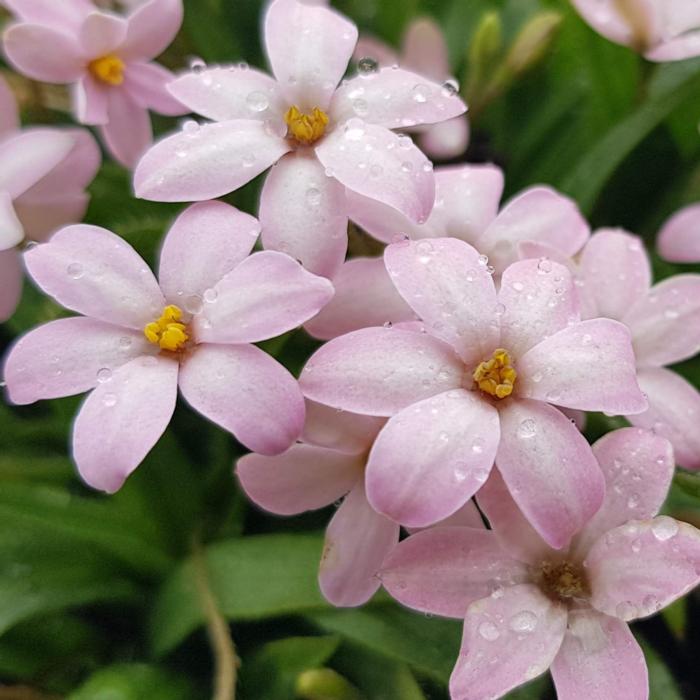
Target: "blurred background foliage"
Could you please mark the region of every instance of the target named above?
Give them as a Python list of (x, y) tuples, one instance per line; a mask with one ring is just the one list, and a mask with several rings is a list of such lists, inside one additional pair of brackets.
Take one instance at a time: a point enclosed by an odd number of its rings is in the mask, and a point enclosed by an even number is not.
[[(225, 633), (230, 629), (240, 658), (238, 697), (247, 700), (418, 700), (447, 698), (446, 684), (459, 647), (461, 623), (411, 614), (380, 594), (361, 610), (336, 610), (324, 602), (315, 583), (324, 527), (333, 509), (284, 520), (265, 515), (246, 503), (232, 476), (232, 465), (243, 450), (233, 439), (181, 404), (168, 431), (120, 493), (109, 498), (86, 489), (75, 475), (67, 447), (72, 417), (81, 399), (71, 398), (25, 407), (0, 407), (0, 700), (185, 700), (211, 697), (215, 671), (226, 673)], [(679, 206), (700, 199), (700, 59), (656, 67), (593, 33), (564, 0), (338, 0), (334, 5), (357, 22), (361, 29), (397, 46), (407, 23), (420, 14), (433, 16), (445, 30), (454, 74), (471, 105), (472, 139), (466, 161), (492, 161), (505, 168), (507, 196), (533, 183), (549, 183), (575, 198), (594, 226), (622, 226), (645, 237), (651, 251), (659, 224)], [(259, 29), (263, 0), (187, 0), (184, 30), (162, 60), (176, 70), (193, 58), (264, 65)], [(648, 659), (653, 700), (700, 697), (700, 600), (695, 593), (658, 616), (633, 626)], [(133, 200), (129, 174), (106, 160), (93, 186), (87, 221), (117, 231), (153, 264), (161, 236), (181, 207)], [(59, 123), (68, 121), (61, 90), (18, 79), (7, 73), (22, 101), (24, 122)], [(64, 313), (28, 284), (18, 313), (0, 328), (0, 344), (5, 350), (19, 333)], [(700, 527), (700, 476), (678, 473), (665, 510)], [(265, 346), (296, 373), (316, 344), (299, 330)], [(551, 682), (545, 676), (507, 696), (513, 700), (554, 698)], [(227, 199), (246, 211), (256, 212), (259, 179)], [(625, 422), (596, 414), (589, 419), (588, 437), (592, 440)], [(658, 279), (688, 270), (653, 258)], [(700, 386), (700, 361), (692, 360), (677, 369)], [(156, 119), (159, 134), (176, 127), (172, 120)], [(367, 248), (360, 232), (351, 238), (357, 251)]]

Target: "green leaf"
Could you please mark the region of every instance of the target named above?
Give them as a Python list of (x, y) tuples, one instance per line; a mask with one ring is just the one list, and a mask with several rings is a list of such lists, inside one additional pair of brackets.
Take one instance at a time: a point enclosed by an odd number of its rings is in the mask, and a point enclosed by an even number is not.
[[(222, 614), (229, 620), (252, 620), (326, 609), (327, 605), (318, 588), (316, 573), (323, 544), (323, 536), (302, 534), (292, 535), (279, 534), (254, 536), (221, 541), (208, 547), (205, 552), (209, 584)], [(192, 561), (182, 564), (166, 582), (156, 598), (150, 623), (150, 641), (155, 653), (160, 655), (167, 653), (204, 622), (194, 583), (194, 573)]]
[(640, 645), (643, 649), (649, 673), (649, 694), (650, 700), (683, 700), (683, 696), (680, 691), (674, 679), (664, 662), (650, 646), (641, 640)]
[(677, 470), (674, 476), (674, 484), (678, 486), (684, 493), (696, 499), (700, 499), (700, 474), (692, 472)]

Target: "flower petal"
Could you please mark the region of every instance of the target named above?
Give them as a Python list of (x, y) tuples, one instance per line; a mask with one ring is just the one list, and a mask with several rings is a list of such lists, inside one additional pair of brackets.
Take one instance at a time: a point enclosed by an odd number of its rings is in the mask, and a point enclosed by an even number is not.
[(237, 345), (233, 346), (202, 344), (181, 365), (179, 381), (182, 394), (194, 409), (231, 433), (248, 448), (263, 455), (274, 455), (286, 451), (300, 435), (304, 421), (304, 401), (296, 381), (286, 369), (263, 351), (251, 345)]
[(466, 106), (456, 92), (443, 87), (429, 78), (401, 68), (385, 67), (376, 72), (358, 76), (343, 83), (334, 94), (329, 116), (338, 124), (358, 116), (369, 123), (395, 129), (438, 123), (462, 115), (466, 110)]
[(67, 223), (82, 219), (89, 202), (89, 194), (81, 192), (58, 194), (52, 197), (43, 195), (25, 194), (18, 198), (14, 203), (15, 212), (23, 226), (25, 237), (33, 241), (43, 241), (53, 232)]
[(128, 16), (128, 28), (126, 38), (120, 50), (120, 55), (131, 61), (138, 61), (149, 60), (159, 55), (171, 44), (180, 28), (183, 18), (183, 9), (182, 0), (151, 0), (142, 3)]
[(20, 338), (5, 359), (4, 374), (10, 399), (17, 404), (28, 404), (38, 400), (62, 397), (85, 392), (101, 383), (109, 380), (118, 368), (138, 356), (149, 353), (151, 347), (141, 332), (119, 327), (84, 317), (74, 317), (57, 320), (40, 326)]
[(382, 564), (381, 581), (386, 590), (401, 604), (418, 611), (448, 617), (463, 618), (469, 604), (492, 594), (494, 590), (526, 581), (529, 575), (526, 566), (508, 556), (492, 531), (466, 527), (433, 527), (410, 536), (392, 550)]
[(517, 389), (519, 396), (540, 400), (566, 407), (617, 414), (634, 414), (646, 410), (647, 403), (637, 384), (635, 360), (628, 329), (619, 322), (607, 319), (593, 319), (570, 326), (541, 341), (518, 360), (517, 369), (519, 373)]
[(181, 116), (189, 111), (180, 101), (173, 97), (167, 88), (176, 79), (172, 72), (155, 63), (131, 63), (125, 74), (125, 88), (134, 102), (143, 108), (152, 110), (160, 114), (171, 116)]
[(341, 498), (350, 491), (358, 480), (362, 478), (364, 465), (361, 457), (341, 453), (331, 449), (301, 444), (296, 444), (280, 455), (269, 457), (250, 453), (239, 460), (236, 467), (236, 473), (243, 489), (248, 497), (259, 506), (272, 513), (284, 515), (292, 515), (326, 506)]
[(450, 237), (414, 242), (407, 241), (387, 246), (384, 256), (387, 270), (398, 291), (426, 325), (430, 333), (453, 346), (468, 366), (485, 359), (499, 345), (499, 333), (497, 300), (494, 282), (476, 250), (462, 241)]
[(649, 408), (646, 412), (626, 417), (633, 425), (653, 431), (657, 434), (666, 438), (673, 444), (675, 458), (678, 464), (687, 469), (700, 470), (700, 434), (697, 428), (697, 421), (700, 414), (700, 395), (694, 386), (675, 372), (664, 368), (645, 368), (640, 371), (638, 376), (640, 387), (648, 398)]
[(265, 170), (289, 150), (286, 140), (269, 134), (262, 122), (254, 120), (235, 120), (202, 126), (193, 131), (185, 130), (156, 143), (142, 158), (134, 173), (134, 187), (138, 197), (159, 201), (196, 201), (212, 199), (229, 193), (251, 180)]
[(192, 111), (214, 121), (224, 121), (237, 119), (274, 120), (285, 113), (284, 101), (277, 82), (268, 75), (254, 68), (235, 66), (209, 68), (199, 72), (191, 72), (180, 76), (168, 86), (169, 92)]
[(139, 330), (161, 314), (165, 301), (154, 277), (136, 251), (120, 237), (102, 228), (85, 225), (73, 225), (65, 228), (55, 234), (48, 243), (38, 245), (25, 253), (24, 258), (28, 272), (42, 290), (68, 309), (101, 320)]
[(446, 160), (458, 157), (464, 153), (469, 143), (470, 135), (470, 125), (466, 116), (459, 116), (431, 126), (421, 133), (418, 138), (419, 147), (428, 156), (435, 159)]
[(420, 17), (412, 20), (404, 34), (402, 45), (403, 64), (420, 75), (424, 75), (436, 81), (442, 81), (449, 77), (450, 68), (447, 44), (440, 27), (435, 21), (427, 17)]
[(637, 700), (648, 697), (648, 672), (643, 652), (627, 625), (615, 618), (600, 614), (592, 610), (573, 611), (569, 615), (569, 626), (560, 650), (550, 667), (559, 700), (578, 700), (583, 697), (589, 700)]
[(367, 327), (389, 325), (413, 319), (414, 313), (397, 291), (388, 274), (382, 258), (355, 258), (344, 263), (332, 280), (335, 290), (334, 298), (321, 310), (319, 314), (305, 324), (305, 329), (314, 337), (325, 340)]
[(23, 270), (21, 264), (21, 260), (17, 251), (13, 250), (0, 251), (0, 323), (4, 322), (12, 316), (20, 300), (22, 291)]
[(400, 526), (372, 510), (366, 498), (361, 478), (345, 499), (328, 526), (319, 571), (319, 585), (325, 597), (335, 606), (352, 607), (361, 605), (368, 601), (380, 586), (380, 580), (377, 574), (386, 555), (398, 543)]
[(353, 59), (357, 62), (364, 58), (369, 58), (377, 62), (379, 65), (386, 66), (398, 65), (399, 61), (398, 53), (390, 46), (375, 37), (363, 33), (358, 39), (353, 55)]
[(498, 298), (501, 314), (501, 344), (517, 359), (544, 339), (551, 336), (579, 320), (579, 305), (573, 279), (567, 268), (555, 262), (530, 259), (513, 263), (503, 272)]
[(7, 9), (24, 22), (41, 24), (56, 27), (73, 32), (78, 29), (87, 15), (96, 9), (90, 0), (70, 0), (70, 2), (56, 2), (56, 0), (3, 0), (3, 4)]
[(302, 440), (307, 443), (347, 454), (365, 455), (385, 422), (383, 418), (352, 413), (347, 411), (340, 411), (322, 404), (306, 400), (306, 419), (302, 436)]
[(326, 176), (324, 169), (313, 153), (297, 152), (283, 157), (269, 172), (262, 189), (259, 214), (262, 227), (262, 241), (265, 248), (283, 252), (298, 260), (310, 272), (332, 278), (343, 263), (347, 247), (347, 216), (345, 212), (345, 189), (337, 180)]
[(446, 518), (466, 503), (487, 479), (497, 451), (500, 436), (498, 414), (493, 407), (474, 393), (463, 390), (454, 390), (423, 400), (404, 409), (390, 419), (377, 437), (368, 460), (366, 477), (368, 500), (377, 511), (408, 527), (425, 527)]
[(305, 112), (315, 107), (325, 110), (328, 106), (335, 89), (345, 72), (358, 38), (357, 29), (353, 23), (340, 14), (327, 7), (307, 5), (296, 0), (276, 0), (269, 5), (264, 22), (264, 36), (267, 55), (275, 76), (285, 92), (287, 99)]
[(700, 203), (696, 203), (680, 210), (667, 220), (658, 234), (657, 243), (659, 254), (664, 258), (672, 262), (691, 263), (700, 261)]
[(695, 57), (700, 55), (700, 31), (693, 31), (673, 38), (658, 45), (651, 50), (646, 52), (644, 55), (647, 60), (658, 62), (677, 61)]
[(312, 317), (333, 297), (333, 287), (329, 281), (308, 272), (298, 263), (287, 255), (273, 251), (257, 252), (247, 258), (217, 283), (213, 290), (216, 296), (214, 303), (207, 303), (194, 320), (195, 334), (200, 341), (222, 343), (240, 343), (257, 342), (277, 336), (299, 326)]
[(343, 125), (339, 126), (319, 143), (315, 150), (328, 175), (333, 176), (349, 189), (393, 207), (415, 222), (421, 223), (426, 221), (433, 207), (435, 199), (435, 185), (432, 165), (421, 151), (413, 145), (409, 137), (395, 134), (382, 126), (366, 123), (358, 119), (351, 119)]
[(572, 0), (573, 5), (587, 23), (596, 31), (612, 41), (626, 45), (632, 45), (646, 38), (646, 36), (637, 36), (637, 32), (647, 35), (651, 28), (654, 14), (652, 1), (644, 0), (635, 3), (634, 9), (627, 12), (635, 12), (636, 18), (636, 24), (629, 21), (624, 10), (625, 5), (619, 5), (613, 0)]
[(138, 105), (125, 90), (114, 89), (108, 92), (108, 113), (109, 121), (101, 127), (102, 136), (110, 152), (119, 163), (129, 169), (133, 169), (152, 142), (153, 137), (150, 118), (148, 111)]
[(160, 254), (159, 279), (162, 291), (168, 301), (177, 304), (189, 297), (199, 297), (200, 305), (205, 291), (210, 290), (249, 255), (259, 234), (260, 226), (256, 219), (223, 202), (211, 201), (191, 205), (177, 219), (164, 239)]
[(585, 561), (591, 588), (591, 604), (600, 611), (626, 621), (651, 615), (687, 593), (700, 582), (700, 531), (688, 524), (666, 516), (660, 516), (652, 520), (633, 521), (609, 531), (600, 537), (591, 548)]
[(72, 439), (74, 460), (83, 479), (92, 487), (110, 493), (118, 491), (126, 479), (138, 466), (162, 435), (171, 419), (176, 404), (178, 363), (174, 360), (157, 356), (136, 358), (118, 368), (108, 381), (97, 386), (84, 402), (75, 420)]
[(0, 253), (12, 249), (22, 241), (24, 237), (24, 230), (22, 224), (19, 219), (10, 194), (0, 190)]
[(109, 89), (105, 84), (97, 80), (91, 73), (86, 72), (71, 88), (75, 117), (80, 123), (90, 125), (104, 125), (109, 121), (108, 106)]
[(582, 277), (588, 294), (592, 295), (598, 316), (621, 320), (632, 306), (649, 291), (652, 275), (650, 261), (643, 244), (639, 238), (621, 230), (609, 229), (599, 229), (591, 238), (583, 250), (580, 263)]
[(92, 11), (85, 19), (81, 26), (79, 36), (80, 42), (84, 55), (89, 58), (98, 58), (114, 52), (124, 41), (127, 31), (127, 22), (120, 17), (106, 12)]
[(573, 536), (597, 511), (603, 501), (605, 486), (604, 477), (587, 441), (563, 414), (551, 406), (535, 401), (512, 400), (499, 409), (501, 425), (501, 441), (496, 458), (496, 463), (511, 494), (528, 521), (548, 544), (556, 549), (564, 548)]
[[(467, 611), (460, 654), (450, 680), (450, 696), (462, 700), (477, 700), (500, 697), (512, 689), (547, 671), (558, 652), (566, 631), (567, 613), (564, 607), (550, 602), (535, 585), (522, 584), (505, 588), (502, 596), (485, 598), (470, 605)], [(495, 659), (494, 665), (487, 662)]]
[(654, 286), (647, 295), (639, 300), (624, 317), (623, 321), (631, 330), (637, 362), (641, 366), (661, 366), (678, 362), (693, 356), (700, 350), (700, 275), (675, 275)]
[(450, 347), (427, 334), (395, 328), (370, 328), (353, 332), (332, 340), (324, 345), (309, 359), (300, 377), (300, 384), (305, 395), (311, 399), (332, 407), (369, 415), (390, 416), (412, 403), (461, 386), (463, 366)]

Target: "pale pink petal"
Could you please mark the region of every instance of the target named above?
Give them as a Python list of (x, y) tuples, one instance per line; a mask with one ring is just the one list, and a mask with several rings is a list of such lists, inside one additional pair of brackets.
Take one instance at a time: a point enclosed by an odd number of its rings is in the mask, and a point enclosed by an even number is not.
[(366, 603), (380, 586), (379, 571), (386, 555), (398, 543), (400, 526), (372, 510), (366, 499), (361, 479), (345, 499), (328, 526), (319, 571), (319, 585), (326, 599), (334, 605), (342, 607), (354, 607)]
[(576, 538), (576, 549), (584, 555), (587, 549), (601, 534), (630, 520), (642, 520), (652, 518), (658, 513), (668, 493), (675, 466), (673, 449), (669, 441), (651, 432), (635, 428), (624, 428), (607, 434), (593, 445), (593, 452), (600, 466), (606, 481), (605, 497), (602, 505)]
[(395, 242), (406, 238), (417, 239), (442, 235), (431, 223), (429, 218), (424, 224), (417, 224), (407, 218), (403, 213), (392, 207), (368, 196), (364, 196), (347, 189), (346, 194), (346, 205), (348, 217), (373, 237), (385, 243)]
[(644, 54), (645, 58), (651, 61), (659, 62), (676, 61), (687, 59), (700, 55), (700, 31), (692, 31), (664, 42), (648, 51)]
[(152, 141), (152, 132), (151, 123), (148, 111), (138, 105), (125, 90), (113, 89), (108, 92), (108, 114), (109, 120), (106, 124), (101, 126), (102, 135), (109, 150), (116, 160), (125, 167), (130, 169), (134, 168)]
[(357, 62), (364, 58), (369, 58), (375, 61), (382, 66), (391, 66), (399, 63), (399, 57), (397, 52), (391, 47), (375, 37), (364, 35), (360, 35), (353, 54), (353, 57)]
[(171, 44), (180, 28), (183, 17), (183, 9), (182, 0), (151, 0), (142, 4), (129, 15), (127, 35), (123, 45), (120, 49), (120, 55), (131, 61), (138, 61), (149, 60), (159, 55)]
[(126, 71), (124, 86), (134, 102), (142, 107), (167, 116), (179, 116), (189, 111), (181, 102), (171, 95), (167, 87), (175, 78), (174, 74), (156, 63), (131, 63)]
[(579, 305), (573, 279), (567, 268), (555, 262), (530, 259), (513, 263), (503, 273), (498, 297), (501, 329), (501, 345), (505, 348), (517, 359), (540, 342), (579, 320)]
[(518, 259), (518, 245), (525, 241), (536, 241), (548, 244), (568, 255), (573, 255), (584, 245), (590, 234), (590, 229), (574, 201), (550, 188), (538, 186), (528, 189), (510, 201), (486, 231), (476, 245), (478, 249), (486, 253), (497, 272), (501, 272), (511, 263)]
[(400, 603), (415, 610), (447, 617), (463, 618), (469, 605), (478, 600), (487, 597), (500, 588), (524, 582), (528, 579), (527, 567), (507, 555), (492, 531), (466, 527), (441, 527), (424, 530), (399, 543), (385, 559), (381, 569), (381, 581), (386, 590)]
[(700, 395), (695, 387), (685, 379), (673, 371), (662, 368), (643, 368), (638, 375), (640, 388), (648, 398), (649, 408), (646, 412), (626, 417), (633, 425), (650, 430), (668, 439), (673, 445), (676, 460), (679, 465), (687, 469), (700, 470), (700, 431), (698, 431), (698, 418), (700, 414)]
[(468, 365), (475, 364), (487, 358), (499, 344), (499, 309), (494, 282), (476, 250), (462, 241), (450, 237), (414, 242), (407, 241), (387, 246), (384, 256), (387, 270), (398, 291), (425, 324), (430, 334), (450, 344)]
[(600, 611), (626, 621), (651, 615), (687, 593), (700, 582), (700, 531), (688, 524), (666, 516), (660, 516), (652, 520), (633, 521), (605, 533), (595, 543), (589, 552), (585, 563), (591, 588), (591, 604)]
[(638, 0), (627, 13), (634, 12), (635, 22), (629, 22), (630, 16), (623, 11), (626, 5), (615, 0), (571, 0), (574, 6), (585, 20), (598, 32), (607, 38), (620, 44), (631, 45), (646, 40), (652, 33), (654, 13), (652, 4), (653, 0)]
[(124, 41), (127, 31), (127, 22), (120, 17), (103, 12), (94, 11), (87, 16), (81, 27), (79, 37), (82, 50), (85, 56), (90, 59), (97, 58), (113, 53)]
[(22, 288), (23, 273), (20, 256), (15, 250), (9, 250), (5, 251), (0, 251), (0, 324), (12, 316), (21, 298)]
[(329, 280), (309, 273), (298, 263), (287, 255), (273, 251), (257, 252), (247, 258), (213, 287), (214, 303), (207, 303), (194, 320), (194, 330), (199, 341), (221, 343), (240, 343), (257, 342), (277, 336), (299, 326), (312, 317), (332, 298), (333, 288)]
[(449, 77), (450, 69), (447, 44), (440, 27), (431, 19), (427, 17), (420, 17), (413, 20), (408, 27), (404, 35), (402, 45), (402, 61), (405, 66), (436, 81), (442, 81)]
[(229, 193), (251, 180), (265, 170), (289, 150), (289, 144), (281, 138), (269, 134), (262, 122), (254, 120), (235, 120), (226, 122), (210, 124), (192, 130), (186, 129), (155, 144), (140, 161), (134, 173), (134, 187), (138, 197), (159, 201), (195, 201), (212, 199)]
[(468, 146), (470, 135), (470, 128), (468, 119), (464, 115), (430, 126), (418, 136), (419, 146), (424, 153), (432, 158), (446, 160), (457, 157), (463, 154)]
[(427, 220), (435, 202), (435, 183), (431, 163), (412, 143), (408, 137), (395, 134), (382, 126), (366, 123), (358, 119), (351, 119), (343, 125), (339, 126), (316, 146), (316, 154), (330, 176), (334, 177), (351, 190), (384, 203), (398, 210), (414, 222), (421, 223)]
[(353, 332), (332, 340), (325, 344), (310, 358), (301, 374), (300, 383), (306, 397), (332, 407), (369, 415), (390, 416), (415, 402), (461, 386), (464, 368), (451, 347), (426, 334), (397, 328), (370, 328)]
[(180, 76), (168, 86), (169, 92), (192, 111), (214, 121), (225, 121), (235, 119), (254, 119), (259, 120), (276, 119), (286, 111), (285, 104), (276, 81), (266, 74), (254, 68), (235, 66), (210, 68), (199, 72), (191, 72)]
[(674, 262), (691, 263), (700, 261), (700, 203), (696, 203), (680, 210), (666, 221), (658, 235), (657, 244), (659, 254), (664, 258)]
[(561, 412), (546, 404), (534, 401), (512, 400), (499, 408), (501, 428), (501, 440), (496, 459), (497, 466), (513, 498), (530, 523), (550, 546), (559, 549), (568, 545), (571, 538), (591, 517), (598, 509), (603, 501), (605, 486), (604, 477), (588, 443), (581, 434)]
[(21, 23), (10, 26), (3, 34), (3, 45), (5, 54), (12, 65), (21, 73), (35, 80), (53, 83), (70, 83), (80, 78), (86, 68), (86, 62), (77, 38), (48, 26)]
[(650, 261), (641, 239), (622, 230), (608, 229), (599, 229), (591, 238), (583, 250), (580, 261), (581, 273), (587, 292), (593, 296), (598, 316), (622, 320), (630, 307), (647, 293), (650, 287), (652, 278)]
[(77, 31), (87, 15), (96, 9), (90, 0), (62, 0), (58, 2), (54, 0), (2, 0), (2, 4), (17, 17), (25, 22), (36, 23), (72, 31)]
[(17, 404), (27, 404), (42, 399), (50, 399), (82, 393), (110, 379), (117, 369), (137, 356), (149, 353), (152, 347), (141, 332), (82, 317), (73, 317), (54, 321), (38, 327), (19, 339), (6, 358), (4, 368), (4, 379), (7, 384), (10, 399)]
[(639, 700), (648, 698), (648, 672), (643, 652), (626, 624), (614, 618), (589, 610), (571, 611), (568, 620), (568, 628), (561, 647), (551, 666), (551, 671), (559, 700)]
[(331, 278), (336, 274), (344, 260), (347, 247), (347, 217), (345, 209), (345, 188), (335, 179), (327, 176), (323, 167), (313, 153), (298, 151), (282, 158), (269, 172), (262, 189), (259, 213), (262, 229), (262, 241), (265, 248), (283, 252), (298, 260), (308, 271)]
[(446, 518), (436, 523), (434, 527), (452, 527), (485, 529), (485, 525), (482, 517), (478, 509), (474, 500), (472, 499), (454, 513)]
[[(181, 304), (191, 297), (191, 306), (201, 305), (206, 291), (210, 290), (249, 255), (257, 239), (260, 229), (259, 224), (255, 218), (223, 202), (212, 201), (195, 204), (187, 208), (177, 219), (164, 239), (161, 250), (158, 277), (163, 294), (170, 303)], [(212, 301), (213, 295), (209, 292), (207, 303)]]
[(305, 324), (305, 329), (314, 337), (325, 340), (367, 327), (389, 325), (414, 319), (414, 313), (397, 291), (388, 274), (382, 258), (355, 258), (343, 264), (337, 274), (332, 278), (335, 294), (333, 298), (321, 311), (318, 315)]
[(179, 382), (183, 396), (194, 409), (233, 434), (245, 446), (264, 455), (278, 454), (288, 449), (301, 433), (304, 421), (304, 401), (296, 381), (284, 367), (271, 357), (253, 345), (237, 345), (233, 346), (204, 344), (198, 346), (181, 366)]
[(306, 400), (306, 419), (302, 436), (303, 441), (317, 446), (348, 454), (365, 455), (385, 422), (383, 418), (352, 413), (347, 411), (340, 411), (322, 404)]
[(42, 290), (68, 309), (101, 320), (139, 330), (160, 316), (165, 301), (154, 277), (142, 259), (131, 246), (118, 236), (102, 228), (85, 225), (68, 226), (56, 233), (48, 243), (37, 245), (23, 255), (29, 273)]
[(334, 91), (344, 74), (356, 44), (358, 36), (357, 29), (353, 23), (328, 7), (307, 5), (296, 0), (275, 0), (268, 8), (264, 22), (264, 35), (267, 54), (272, 70), (288, 100), (304, 112), (317, 107), (325, 110), (329, 104)]
[(0, 191), (0, 252), (8, 250), (14, 247), (22, 241), (24, 237), (24, 230), (21, 222), (13, 205), (12, 197), (8, 192)]
[(78, 81), (71, 86), (75, 116), (80, 123), (90, 125), (105, 125), (109, 120), (108, 110), (110, 87), (98, 80), (90, 73), (86, 72)]
[(424, 400), (407, 407), (391, 418), (379, 434), (370, 453), (366, 476), (368, 498), (373, 508), (407, 527), (425, 527), (446, 518), (466, 503), (487, 479), (498, 448), (500, 434), (498, 413), (492, 406), (475, 393), (462, 390), (453, 390)]
[(470, 605), (467, 611), (460, 654), (450, 680), (450, 696), (462, 700), (481, 700), (500, 697), (512, 689), (544, 673), (550, 666), (560, 648), (567, 627), (567, 613), (565, 607), (551, 602), (535, 585), (522, 584), (505, 588), (502, 596), (485, 598)]
[(342, 84), (334, 94), (329, 116), (338, 124), (357, 116), (369, 123), (395, 129), (438, 123), (462, 115), (467, 107), (457, 94), (426, 77), (401, 68), (385, 67), (378, 71), (355, 77)]
[(637, 384), (635, 358), (628, 329), (619, 322), (607, 319), (594, 319), (572, 325), (545, 339), (529, 350), (517, 361), (518, 379), (516, 388), (519, 396), (545, 401), (566, 407), (617, 414), (635, 414), (646, 410), (647, 403)]
[(18, 130), (20, 125), (18, 109), (14, 95), (6, 81), (0, 76), (0, 138), (3, 138)]
[(356, 482), (362, 479), (364, 462), (360, 456), (344, 454), (331, 449), (301, 444), (295, 444), (284, 453), (271, 457), (255, 454), (246, 455), (237, 462), (236, 473), (243, 489), (248, 497), (259, 506), (272, 513), (283, 515), (292, 515), (326, 506), (341, 498), (352, 489)]
[(493, 469), (487, 481), (478, 493), (477, 499), (479, 506), (486, 516), (492, 529), (498, 538), (500, 546), (514, 558), (521, 562), (528, 564), (536, 564), (551, 556), (551, 549), (534, 529), (525, 517), (513, 499), (498, 469)]
[(25, 237), (33, 241), (44, 241), (55, 230), (68, 223), (81, 220), (88, 206), (90, 196), (84, 192), (77, 192), (63, 195), (57, 194), (52, 197), (31, 195), (23, 195), (14, 202), (15, 210), (23, 226)]
[(638, 301), (629, 311), (622, 320), (631, 330), (637, 362), (641, 366), (661, 366), (678, 362), (693, 356), (700, 350), (700, 275), (687, 274), (671, 277), (654, 286), (647, 295)]
[(560, 408), (558, 409), (576, 426), (579, 431), (584, 432), (587, 424), (587, 416), (586, 412), (575, 409)]

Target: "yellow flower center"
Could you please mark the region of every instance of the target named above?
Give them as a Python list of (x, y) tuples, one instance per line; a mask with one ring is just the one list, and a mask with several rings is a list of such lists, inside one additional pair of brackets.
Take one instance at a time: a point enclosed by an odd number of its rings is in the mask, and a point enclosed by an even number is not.
[(480, 390), (499, 399), (506, 398), (512, 394), (517, 376), (517, 372), (511, 364), (510, 354), (504, 349), (500, 348), (494, 351), (491, 359), (480, 363), (473, 372), (473, 378)]
[(301, 144), (308, 145), (312, 144), (322, 137), (329, 122), (329, 118), (327, 114), (319, 108), (317, 106), (308, 114), (301, 111), (296, 105), (289, 108), (284, 117), (286, 123), (288, 127), (288, 136), (295, 139)]
[(541, 566), (540, 585), (543, 591), (550, 597), (561, 600), (587, 597), (589, 593), (589, 588), (583, 569), (567, 561), (557, 562), (543, 562)]
[(102, 82), (115, 86), (121, 85), (124, 81), (124, 77), (125, 63), (116, 55), (110, 54), (94, 60), (89, 63), (89, 69), (93, 76)]
[(170, 305), (165, 307), (161, 316), (159, 319), (146, 325), (144, 329), (144, 334), (147, 340), (153, 344), (158, 345), (161, 349), (174, 352), (180, 350), (189, 339), (186, 325), (180, 322), (182, 315), (181, 309), (175, 305)]

